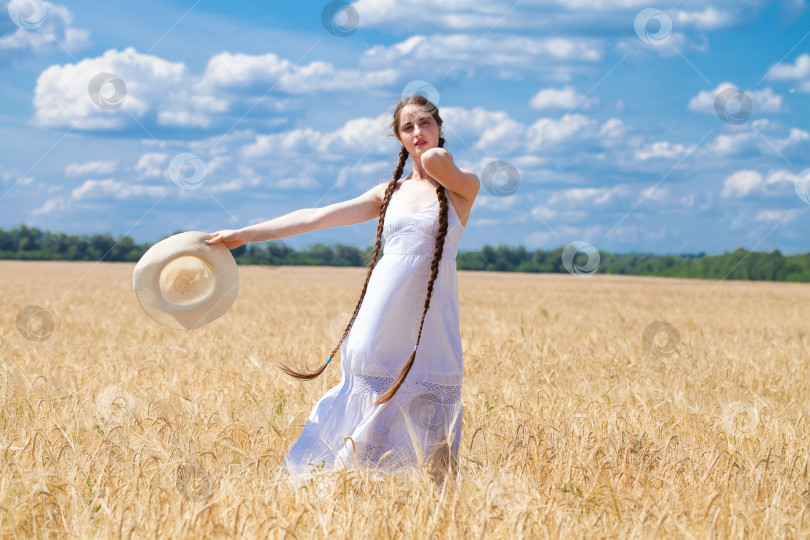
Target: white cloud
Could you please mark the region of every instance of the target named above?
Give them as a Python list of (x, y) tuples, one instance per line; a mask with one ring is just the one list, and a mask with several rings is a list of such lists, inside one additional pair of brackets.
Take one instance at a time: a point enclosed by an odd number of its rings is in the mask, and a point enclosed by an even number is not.
[(579, 141), (593, 138), (599, 132), (596, 128), (599, 122), (589, 117), (576, 113), (566, 114), (558, 120), (551, 118), (540, 118), (527, 128), (527, 142), (529, 146), (541, 151), (546, 146), (574, 140)]
[[(84, 59), (75, 64), (53, 65), (44, 70), (38, 78), (34, 94), (35, 120), (41, 126), (71, 125), (80, 129), (109, 129), (123, 127), (130, 122), (128, 114), (140, 119), (152, 109), (170, 111), (188, 106), (180, 96), (187, 94), (188, 70), (183, 62), (169, 62), (154, 56), (141, 54), (131, 47), (123, 51), (109, 50), (100, 57)], [(119, 77), (127, 87), (122, 105), (118, 109), (110, 110), (99, 107), (90, 99), (89, 90), (90, 80), (103, 71)], [(107, 91), (112, 88), (109, 83), (101, 88), (102, 96), (109, 98)]]
[(717, 10), (715, 7), (710, 6), (701, 11), (694, 11), (676, 10), (669, 14), (673, 21), (673, 24), (680, 28), (687, 27), (694, 28), (700, 30), (715, 30), (725, 28), (736, 22), (734, 17), (730, 12)]
[(691, 191), (680, 197), (680, 203), (687, 209), (701, 211), (707, 210), (712, 207), (714, 198), (712, 190), (705, 190), (701, 191)]
[(745, 170), (734, 173), (726, 178), (723, 185), (723, 190), (721, 194), (724, 197), (741, 197), (760, 187), (763, 183), (763, 178), (761, 174), (754, 170)]
[(468, 146), (480, 151), (503, 156), (518, 152), (544, 153), (548, 149), (554, 151), (551, 147), (573, 141), (610, 145), (624, 135), (625, 129), (619, 119), (609, 119), (601, 127), (595, 119), (579, 114), (566, 114), (559, 118), (541, 117), (528, 126), (513, 119), (504, 111), (489, 111), (479, 107), (468, 109), (453, 107), (446, 107), (440, 111), (448, 133), (448, 142), (460, 139)]
[(692, 147), (687, 147), (678, 143), (671, 143), (668, 141), (658, 141), (636, 150), (634, 155), (635, 159), (642, 160), (642, 161), (654, 158), (663, 158), (672, 159), (680, 157), (689, 152)]
[(0, 164), (0, 180), (3, 184), (18, 185), (29, 185), (35, 181), (34, 177), (30, 176), (21, 177), (20, 171), (16, 169), (4, 169)]
[(598, 205), (604, 205), (617, 198), (627, 196), (630, 192), (626, 185), (618, 185), (609, 187), (597, 188), (576, 188), (566, 189), (556, 193), (552, 194), (548, 201), (549, 205), (553, 206), (557, 204), (570, 202), (577, 203), (589, 202)]
[(274, 155), (281, 155), (286, 152), (295, 152), (313, 148), (321, 137), (321, 133), (310, 128), (304, 128), (285, 132), (262, 135), (257, 135), (252, 143), (243, 146), (241, 152), (244, 157), (251, 158), (256, 158)]
[(336, 154), (348, 153), (361, 155), (370, 151), (382, 152), (389, 148), (383, 135), (387, 132), (386, 122), (390, 121), (386, 113), (375, 118), (366, 117), (349, 120), (341, 127), (331, 132), (320, 132), (310, 128), (296, 129), (290, 131), (256, 136), (253, 142), (242, 147), (242, 155), (247, 158), (256, 158), (308, 153), (314, 150), (326, 157)]
[[(621, 39), (616, 43), (615, 48), (618, 53), (623, 54), (633, 52), (637, 54), (645, 52), (650, 55), (656, 55), (667, 58), (690, 52), (697, 52), (704, 53), (709, 51), (709, 43), (708, 38), (704, 35), (700, 33), (701, 41), (691, 40), (682, 32), (676, 32), (671, 33), (666, 39), (655, 45), (645, 43), (634, 34), (632, 37)], [(697, 72), (695, 76), (700, 76)]]
[(532, 207), (530, 211), (536, 217), (543, 220), (548, 220), (552, 219), (557, 215), (557, 211), (547, 206), (541, 204), (536, 206)]
[(296, 177), (289, 177), (276, 181), (272, 182), (273, 186), (282, 189), (311, 189), (321, 186), (318, 182), (312, 178), (307, 176), (298, 176)]
[[(553, 0), (517, 3), (506, 0), (492, 0), (485, 2), (470, 0), (448, 0), (432, 4), (428, 10), (420, 0), (357, 0), (351, 4), (358, 11), (361, 27), (390, 27), (398, 30), (430, 27), (456, 31), (488, 30), (495, 27), (510, 31), (521, 30), (565, 31), (574, 29), (591, 28), (595, 25), (610, 29), (616, 29), (629, 20), (632, 28), (633, 17), (642, 9), (649, 6), (649, 2), (642, 0)], [(678, 28), (712, 31), (732, 26), (744, 18), (745, 13), (766, 0), (758, 0), (741, 4), (726, 1), (722, 7), (708, 6), (701, 11), (685, 9), (666, 11)]]
[(598, 134), (599, 139), (605, 147), (611, 147), (631, 143), (628, 139), (628, 134), (630, 130), (619, 118), (609, 118), (600, 128)]
[(206, 180), (206, 190), (213, 193), (235, 191), (257, 186), (263, 183), (263, 178), (257, 174), (252, 168), (240, 162), (237, 167), (238, 175), (230, 180), (225, 182), (216, 183), (211, 181)]
[(72, 190), (71, 195), (72, 199), (76, 200), (91, 199), (112, 199), (122, 200), (140, 196), (155, 197), (159, 197), (168, 194), (168, 188), (165, 186), (155, 186), (131, 184), (110, 179), (104, 179), (102, 180), (87, 180), (80, 186)]
[(765, 182), (768, 185), (780, 183), (784, 183), (792, 185), (796, 182), (796, 175), (792, 172), (785, 170), (774, 170), (769, 172)]
[[(32, 54), (37, 55), (42, 55), (54, 50), (62, 50), (62, 46), (70, 52), (76, 52), (91, 45), (88, 31), (73, 27), (73, 14), (68, 8), (45, 1), (46, 13), (41, 26), (31, 29), (25, 29), (13, 24), (7, 25), (15, 31), (4, 35), (0, 35), (0, 65)], [(0, 16), (11, 17), (8, 7), (10, 2), (0, 2)], [(26, 0), (14, 0), (24, 16), (28, 7)]]
[(113, 173), (117, 169), (118, 161), (90, 161), (92, 162), (78, 163), (73, 163), (68, 165), (65, 170), (65, 175), (70, 176), (95, 175), (107, 175)]
[(64, 201), (62, 197), (57, 197), (50, 199), (46, 200), (42, 206), (31, 211), (31, 216), (37, 216), (41, 215), (48, 214), (56, 210), (63, 210), (66, 206)]
[[(537, 38), (518, 35), (439, 34), (435, 35), (414, 35), (401, 42), (389, 46), (376, 44), (362, 54), (360, 67), (370, 68), (379, 66), (381, 62), (396, 69), (398, 73), (418, 73), (423, 80), (432, 75), (442, 78), (456, 69), (469, 73), (474, 67), (483, 66), (494, 69), (496, 76), (507, 79), (524, 77), (529, 71), (542, 72), (542, 76), (567, 81), (577, 68), (564, 63), (577, 62), (595, 63), (602, 60), (604, 46), (601, 40), (590, 38), (579, 38), (556, 37)], [(550, 66), (565, 67), (565, 71), (553, 72)]]
[(711, 155), (721, 154), (727, 156), (768, 155), (776, 155), (781, 158), (777, 153), (799, 153), (807, 151), (810, 140), (810, 133), (795, 127), (790, 129), (786, 135), (781, 137), (774, 133), (778, 127), (762, 119), (754, 122), (749, 126), (738, 126), (739, 132), (732, 134), (720, 134), (707, 147), (707, 152)]
[(664, 187), (659, 187), (654, 185), (647, 188), (641, 189), (641, 196), (644, 200), (661, 201), (667, 199), (669, 195), (669, 190)]
[[(766, 192), (767, 186), (776, 186), (775, 190), (792, 190), (796, 175), (787, 170), (770, 170), (765, 177), (756, 170), (743, 170), (733, 173), (724, 180), (723, 189), (721, 196), (726, 197), (742, 197), (755, 192)], [(782, 187), (780, 184), (786, 184)]]
[(767, 73), (766, 78), (772, 80), (794, 80), (799, 82), (798, 88), (800, 92), (810, 92), (810, 54), (804, 53), (797, 57), (793, 65), (789, 64), (778, 63), (771, 67)]
[(211, 57), (199, 83), (206, 88), (228, 88), (261, 84), (265, 86), (277, 82), (276, 88), (281, 91), (296, 94), (308, 94), (327, 91), (349, 90), (365, 88), (384, 87), (397, 77), (397, 72), (388, 69), (358, 70), (337, 68), (329, 62), (314, 61), (306, 65), (298, 66), (271, 53), (260, 55), (235, 54), (224, 52)]
[(380, 183), (390, 181), (393, 177), (393, 172), (396, 164), (391, 161), (375, 161), (373, 162), (356, 164), (351, 166), (345, 166), (341, 168), (338, 174), (337, 186), (341, 187), (345, 185), (357, 186), (358, 189), (370, 189), (371, 187)]
[[(266, 94), (268, 82), (272, 82), (279, 91), (295, 94), (345, 90), (359, 90), (390, 85), (398, 74), (390, 70), (362, 70), (340, 69), (327, 62), (314, 61), (306, 65), (297, 66), (272, 54), (253, 56), (242, 54), (222, 53), (212, 57), (202, 75), (194, 77), (183, 62), (171, 62), (153, 55), (138, 53), (132, 46), (122, 51), (111, 49), (99, 57), (85, 59), (73, 64), (53, 65), (44, 70), (37, 80), (34, 99), (35, 121), (41, 126), (58, 126), (69, 125), (79, 129), (118, 129), (134, 123), (131, 117), (164, 126), (196, 127), (207, 128), (220, 115), (229, 111), (235, 98), (229, 91), (245, 85), (254, 85), (258, 96)], [(91, 100), (89, 86), (92, 79), (100, 73), (110, 73), (121, 79), (127, 88), (119, 108), (104, 109)], [(102, 97), (110, 98), (113, 88), (111, 83), (101, 87)]]
[(782, 218), (786, 211), (780, 210), (767, 209), (765, 210), (758, 211), (754, 218), (755, 221), (772, 222), (777, 221)]
[[(742, 91), (751, 101), (752, 107), (751, 114), (771, 113), (773, 114), (785, 112), (783, 97), (774, 93), (770, 87), (767, 87), (762, 90), (752, 90)], [(702, 91), (690, 99), (687, 108), (692, 111), (715, 114), (715, 102), (719, 93), (728, 88), (739, 88), (729, 82), (721, 82), (714, 90)], [(737, 112), (740, 102), (737, 98), (728, 101), (729, 112), (733, 113)], [(731, 106), (738, 107), (732, 110)]]
[(529, 105), (536, 110), (560, 108), (565, 109), (572, 109), (576, 107), (587, 109), (598, 101), (594, 98), (587, 98), (583, 95), (578, 93), (573, 86), (566, 86), (560, 89), (552, 88), (546, 88), (541, 90), (531, 98)]
[(490, 193), (483, 184), (480, 189), (479, 194), (476, 198), (474, 205), (474, 210), (487, 209), (497, 211), (509, 209), (516, 205), (517, 203), (516, 197), (503, 197), (491, 195)]
[(266, 83), (275, 81), (288, 72), (293, 65), (290, 61), (283, 59), (272, 53), (262, 55), (234, 54), (223, 52), (210, 58), (201, 79), (209, 86), (228, 87), (241, 86), (258, 83)]
[(168, 154), (162, 153), (149, 152), (144, 154), (140, 157), (135, 169), (139, 174), (139, 178), (159, 177), (164, 171), (163, 165), (168, 158)]
[[(550, 158), (545, 156), (559, 156), (560, 148), (567, 145), (581, 149), (589, 147), (593, 149), (635, 144), (635, 137), (628, 135), (629, 128), (618, 119), (612, 117), (601, 124), (594, 119), (580, 114), (567, 114), (558, 119), (542, 117), (529, 126), (516, 121), (503, 111), (492, 111), (477, 107), (470, 109), (449, 106), (441, 109), (443, 127), (449, 150), (455, 154), (459, 149), (472, 148), (479, 163), (460, 165), (475, 171), (478, 165), (485, 166), (491, 161), (515, 154), (513, 166), (533, 168), (546, 163)], [(350, 156), (361, 165), (367, 155), (383, 155), (392, 159), (378, 169), (377, 163), (368, 171), (368, 175), (388, 177), (394, 166), (398, 143), (388, 132), (389, 117), (387, 113), (374, 118), (366, 117), (349, 120), (342, 126), (330, 132), (323, 132), (308, 128), (256, 135), (241, 146), (240, 153), (244, 160), (290, 159), (297, 160), (317, 152), (322, 163), (340, 160)], [(345, 180), (345, 168), (337, 173), (336, 179), (341, 186)], [(485, 161), (480, 154), (491, 156)], [(305, 176), (318, 176), (314, 173)]]
[(434, 24), (448, 28), (457, 29), (461, 28), (468, 29), (486, 25), (492, 26), (499, 22), (508, 8), (504, 9), (495, 2), (476, 2), (468, 0), (449, 0), (431, 5), (430, 9), (425, 9), (425, 5), (412, 0), (359, 0), (351, 3), (360, 16), (360, 24), (367, 27), (382, 26), (394, 23), (409, 23), (414, 25), (425, 24)]

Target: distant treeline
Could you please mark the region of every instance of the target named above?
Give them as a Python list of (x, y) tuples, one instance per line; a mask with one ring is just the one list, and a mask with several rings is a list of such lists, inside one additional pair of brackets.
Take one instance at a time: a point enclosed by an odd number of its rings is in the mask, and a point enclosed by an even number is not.
[[(599, 251), (599, 263), (595, 273), (716, 279), (736, 279), (805, 282), (810, 282), (810, 253), (785, 256), (777, 250), (770, 252), (750, 252), (742, 247), (732, 252), (718, 255), (692, 254), (670, 255), (636, 254), (615, 254)], [(48, 232), (22, 225), (7, 231), (0, 228), (0, 259), (35, 260), (71, 260), (123, 262), (137, 262), (152, 244), (148, 243), (137, 244), (131, 237), (122, 236), (117, 239), (108, 234), (81, 235)], [(350, 245), (338, 244), (334, 246), (316, 244), (303, 251), (298, 251), (279, 241), (251, 243), (231, 251), (238, 264), (340, 266), (364, 266), (373, 251), (373, 247), (362, 250)], [(486, 246), (477, 251), (458, 252), (457, 269), (514, 272), (567, 273), (562, 257), (564, 246), (548, 251), (539, 250), (529, 251), (522, 247), (500, 246), (496, 248)], [(578, 253), (572, 263), (583, 268), (588, 260), (588, 253)]]

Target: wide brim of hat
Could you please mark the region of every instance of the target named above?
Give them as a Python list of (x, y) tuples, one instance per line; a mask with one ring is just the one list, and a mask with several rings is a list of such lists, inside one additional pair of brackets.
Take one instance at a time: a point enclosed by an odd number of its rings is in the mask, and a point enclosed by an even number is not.
[[(206, 233), (197, 231), (188, 231), (167, 238), (150, 247), (137, 263), (133, 272), (133, 286), (138, 301), (144, 311), (156, 321), (168, 327), (180, 329), (194, 329), (203, 326), (225, 314), (235, 301), (239, 290), (239, 278), (237, 265), (229, 249), (221, 242), (206, 245), (205, 240), (210, 236)], [(214, 274), (215, 280), (213, 288), (207, 296), (192, 304), (181, 305), (170, 302), (163, 295), (160, 288), (160, 274), (167, 264), (180, 257), (190, 255), (202, 260)]]

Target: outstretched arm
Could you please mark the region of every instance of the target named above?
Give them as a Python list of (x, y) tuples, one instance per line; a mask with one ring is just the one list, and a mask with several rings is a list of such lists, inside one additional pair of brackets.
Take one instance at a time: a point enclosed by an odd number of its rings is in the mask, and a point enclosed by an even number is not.
[(476, 197), (480, 188), (480, 182), (477, 176), (470, 171), (458, 168), (455, 164), (452, 155), (444, 148), (437, 147), (427, 150), (421, 157), (421, 163), (427, 173), (445, 187), (467, 201), (473, 201)]
[(309, 208), (303, 208), (262, 223), (253, 225), (236, 230), (220, 230), (210, 234), (205, 243), (214, 244), (221, 241), (228, 249), (234, 249), (251, 242), (263, 241), (293, 236), (313, 230), (313, 217), (317, 209)]
[(316, 230), (364, 222), (379, 217), (382, 200), (387, 183), (375, 186), (356, 198), (319, 208), (304, 208), (259, 224), (252, 225), (238, 230), (225, 230), (212, 233), (206, 242), (210, 244), (222, 241), (230, 250), (247, 243), (288, 237)]

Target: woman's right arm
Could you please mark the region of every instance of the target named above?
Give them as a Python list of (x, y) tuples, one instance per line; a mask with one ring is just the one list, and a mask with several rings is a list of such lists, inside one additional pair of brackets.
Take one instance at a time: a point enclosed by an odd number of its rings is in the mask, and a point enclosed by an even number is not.
[(230, 249), (249, 243), (293, 236), (315, 230), (360, 223), (379, 217), (381, 204), (387, 183), (383, 183), (375, 186), (356, 198), (319, 208), (304, 208), (259, 224), (255, 224), (236, 231), (218, 231), (212, 234), (206, 242), (210, 244), (220, 240)]

